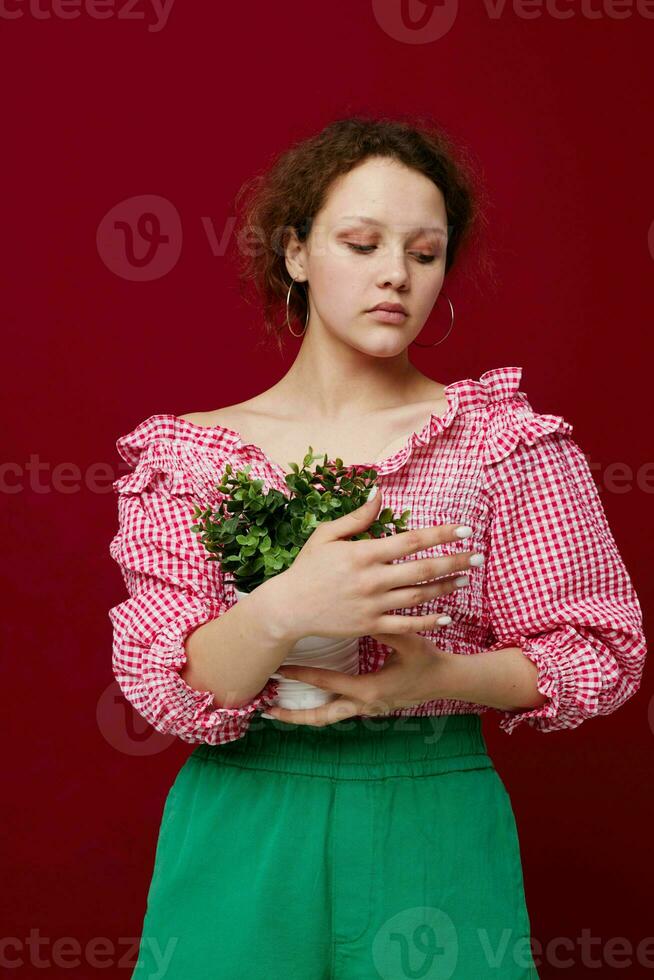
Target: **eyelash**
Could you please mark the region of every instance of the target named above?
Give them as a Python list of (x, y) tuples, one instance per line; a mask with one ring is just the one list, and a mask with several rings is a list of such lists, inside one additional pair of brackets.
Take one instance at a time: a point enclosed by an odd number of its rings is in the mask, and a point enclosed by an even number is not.
[[(377, 248), (373, 245), (364, 246), (353, 243), (346, 242), (347, 245), (358, 254), (371, 254), (364, 250)], [(420, 264), (426, 265), (434, 262), (437, 257), (438, 256), (424, 253), (418, 253)]]

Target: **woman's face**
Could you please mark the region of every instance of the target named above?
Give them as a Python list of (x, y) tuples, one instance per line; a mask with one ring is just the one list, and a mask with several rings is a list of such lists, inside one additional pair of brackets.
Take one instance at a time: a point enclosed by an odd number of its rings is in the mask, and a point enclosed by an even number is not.
[[(297, 260), (288, 267), (291, 274), (308, 280), (310, 315), (307, 331), (324, 330), (364, 353), (380, 356), (393, 356), (403, 351), (420, 332), (439, 294), (444, 279), (448, 228), (443, 194), (428, 177), (389, 158), (373, 157), (333, 182), (323, 209), (316, 215), (307, 241), (286, 253)], [(390, 323), (368, 310), (382, 302), (403, 304), (407, 314)]]

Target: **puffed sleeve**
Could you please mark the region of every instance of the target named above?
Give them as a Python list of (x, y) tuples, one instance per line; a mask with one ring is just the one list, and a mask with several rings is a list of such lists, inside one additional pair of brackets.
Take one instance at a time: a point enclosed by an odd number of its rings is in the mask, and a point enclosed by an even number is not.
[(199, 537), (192, 531), (194, 501), (198, 499), (197, 488), (168, 444), (153, 442), (144, 447), (134, 470), (117, 480), (113, 486), (118, 495), (118, 530), (109, 547), (110, 555), (120, 566), (129, 597), (108, 611), (113, 628), (113, 672), (126, 699), (158, 732), (174, 734), (185, 742), (218, 744), (236, 740), (244, 735), (256, 710), (268, 707), (274, 702), (278, 684), (271, 678), (257, 696), (244, 706), (226, 708), (216, 705), (212, 692), (193, 689), (179, 674), (186, 661), (184, 642), (191, 631), (228, 610), (219, 561), (208, 561)]
[(639, 689), (647, 649), (640, 604), (610, 529), (590, 468), (581, 450), (571, 436), (572, 425), (559, 416), (536, 414), (522, 392), (500, 406), (489, 425), (483, 456), (491, 507), (490, 539), (485, 570), (484, 610), (494, 639), (489, 649), (517, 646), (538, 667), (537, 688), (548, 699), (535, 709), (503, 711), (500, 727), (509, 734), (524, 721), (543, 732), (575, 728), (588, 718), (613, 712)]

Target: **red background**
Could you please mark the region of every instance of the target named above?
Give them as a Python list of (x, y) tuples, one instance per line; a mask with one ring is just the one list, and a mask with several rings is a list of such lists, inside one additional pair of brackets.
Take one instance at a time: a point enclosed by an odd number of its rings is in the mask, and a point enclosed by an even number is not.
[[(43, 976), (27, 944), (32, 929), (46, 939), (39, 955), (52, 960), (63, 936), (82, 944), (79, 966), (66, 966), (67, 977), (128, 977), (135, 958), (128, 940), (139, 936), (164, 796), (192, 746), (153, 733), (116, 695), (111, 669), (111, 629), (106, 610), (126, 597), (120, 573), (107, 552), (118, 520), (111, 482), (125, 470), (114, 441), (152, 413), (206, 410), (244, 399), (271, 385), (289, 367), (299, 342), (289, 337), (284, 359), (257, 347), (257, 310), (242, 303), (228, 255), (212, 253), (206, 227), (228, 232), (236, 188), (280, 149), (348, 113), (430, 113), (479, 160), (490, 197), (489, 234), (499, 271), (497, 288), (479, 287), (462, 271), (445, 282), (458, 316), (447, 343), (411, 354), (422, 370), (444, 383), (506, 365), (524, 366), (522, 386), (536, 411), (565, 415), (594, 468), (607, 515), (638, 592), (646, 619), (651, 615), (652, 373), (645, 346), (652, 322), (654, 144), (651, 133), (654, 21), (632, 6), (567, 2), (568, 20), (543, 7), (534, 18), (509, 5), (465, 4), (444, 36), (421, 44), (383, 30), (380, 3), (351, 2), (230, 5), (175, 3), (162, 30), (149, 30), (156, 18), (145, 2), (101, 20), (86, 12), (67, 20), (41, 0), (41, 14), (8, 0), (0, 24), (4, 99), (3, 262), (5, 502), (5, 710), (12, 747), (9, 801), (10, 853), (4, 875), (4, 935), (14, 939), (6, 955), (24, 964), (6, 975)], [(510, 791), (520, 832), (527, 898), (536, 943), (564, 940), (540, 967), (541, 977), (596, 975), (578, 945), (589, 929), (594, 963), (615, 971), (631, 957), (630, 977), (651, 974), (635, 947), (654, 932), (646, 875), (651, 874), (652, 738), (651, 675), (646, 671), (641, 691), (618, 712), (568, 732), (545, 734), (523, 727), (507, 738), (490, 712), (483, 721), (490, 752)], [(150, 281), (130, 281), (110, 268), (95, 238), (105, 213), (128, 198), (153, 194), (172, 202), (184, 229), (179, 256), (170, 271)], [(103, 970), (91, 963), (84, 944), (104, 937)], [(615, 487), (609, 467), (617, 462), (631, 468)], [(400, 5), (389, 1), (384, 14), (400, 23)], [(434, 7), (433, 17), (446, 16), (446, 1)]]

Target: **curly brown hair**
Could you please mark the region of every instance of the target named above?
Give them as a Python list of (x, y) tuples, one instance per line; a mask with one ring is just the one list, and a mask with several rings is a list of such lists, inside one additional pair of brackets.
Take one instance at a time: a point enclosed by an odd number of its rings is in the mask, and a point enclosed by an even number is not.
[[(276, 339), (278, 348), (282, 349), (281, 338), (286, 332), (286, 298), (291, 279), (285, 264), (285, 250), (292, 228), (302, 243), (308, 238), (315, 215), (323, 208), (331, 183), (369, 157), (378, 156), (392, 158), (426, 175), (437, 185), (444, 197), (449, 232), (445, 269), (446, 275), (464, 248), (470, 245), (487, 222), (482, 202), (484, 196), (480, 182), (462, 146), (456, 146), (444, 129), (425, 117), (405, 116), (391, 118), (357, 115), (334, 120), (314, 136), (301, 140), (276, 156), (267, 170), (254, 176), (241, 185), (235, 197), (238, 271), (245, 300), (249, 302), (253, 286), (256, 302), (262, 309), (266, 339)], [(304, 289), (293, 289), (289, 302), (289, 311), (302, 327), (308, 310)], [(281, 310), (281, 323), (274, 322)]]

